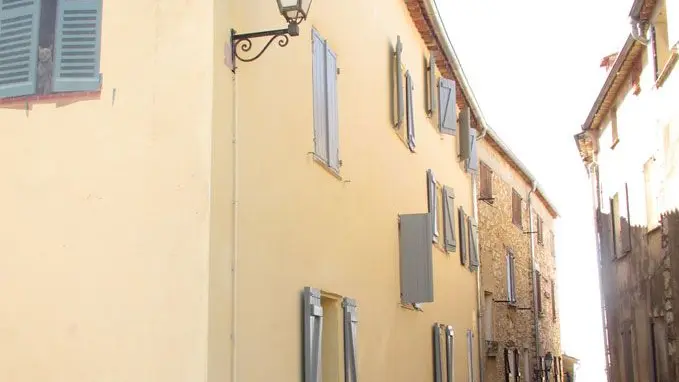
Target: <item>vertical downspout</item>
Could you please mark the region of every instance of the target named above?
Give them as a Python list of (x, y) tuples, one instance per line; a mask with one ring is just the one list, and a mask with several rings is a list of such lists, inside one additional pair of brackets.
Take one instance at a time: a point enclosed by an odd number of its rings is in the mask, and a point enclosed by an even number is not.
[[(484, 338), (482, 329), (481, 296), (481, 282), (480, 278), (481, 266), (481, 262), (480, 247), (477, 256), (479, 265), (476, 271), (476, 281), (477, 303), (477, 323), (478, 341), (479, 377), (479, 382), (484, 382), (484, 345), (483, 347)], [(478, 206), (477, 189), (476, 174), (472, 173), (471, 179), (472, 185), (472, 201), (474, 221), (477, 225), (476, 229), (478, 229), (479, 220), (478, 215)], [(485, 130), (482, 134), (485, 134)]]
[(231, 284), (231, 298), (232, 302), (231, 323), (231, 382), (236, 382), (237, 376), (237, 370), (236, 366), (237, 360), (237, 339), (236, 335), (237, 329), (237, 272), (238, 250), (238, 209), (239, 205), (238, 192), (238, 139), (238, 114), (237, 91), (237, 79), (234, 66), (232, 77), (232, 174), (232, 248), (231, 271), (232, 277)]
[(540, 344), (540, 338), (539, 315), (537, 308), (538, 305), (537, 278), (536, 266), (533, 228), (533, 214), (531, 204), (532, 197), (537, 188), (537, 184), (534, 179), (532, 186), (532, 190), (528, 193), (527, 201), (529, 214), (529, 245), (531, 258), (532, 274), (533, 309), (534, 330), (535, 342), (535, 348), (536, 356), (535, 361), (537, 365), (541, 353)]

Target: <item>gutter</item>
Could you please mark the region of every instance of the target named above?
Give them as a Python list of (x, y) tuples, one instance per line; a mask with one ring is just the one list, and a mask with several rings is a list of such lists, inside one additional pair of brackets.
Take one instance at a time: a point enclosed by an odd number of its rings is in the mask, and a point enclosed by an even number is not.
[(617, 76), (619, 71), (630, 52), (636, 41), (633, 36), (629, 34), (621, 52), (619, 53), (613, 66), (609, 72), (608, 76), (585, 122), (582, 126), (582, 131), (589, 130), (591, 127), (592, 123), (612, 85)]
[[(480, 129), (480, 133), (476, 140), (484, 139), (487, 134), (516, 165), (531, 182), (536, 183), (536, 179), (513, 153), (509, 148), (488, 125), (461, 66), (460, 61), (454, 49), (451, 41), (441, 18), (436, 4), (436, 0), (423, 0), (422, 2), (425, 10), (431, 21), (435, 34), (438, 38), (447, 62), (451, 64), (454, 74), (479, 125)], [(558, 218), (558, 213), (553, 203), (548, 200), (544, 191), (539, 186), (537, 190), (554, 214)]]

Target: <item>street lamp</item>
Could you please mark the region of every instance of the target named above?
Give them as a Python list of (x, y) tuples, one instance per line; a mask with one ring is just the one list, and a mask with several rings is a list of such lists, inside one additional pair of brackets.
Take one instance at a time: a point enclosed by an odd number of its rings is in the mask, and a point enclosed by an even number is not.
[[(277, 0), (279, 11), (288, 24), (287, 28), (257, 32), (238, 34), (233, 28), (231, 31), (231, 57), (235, 72), (235, 59), (245, 62), (250, 62), (255, 60), (260, 57), (273, 42), (275, 39), (280, 38), (277, 43), (281, 47), (288, 45), (289, 40), (289, 36), (299, 36), (299, 24), (307, 18), (313, 0)], [(260, 51), (252, 57), (243, 57), (239, 55), (238, 49), (246, 53), (250, 51), (252, 47), (252, 43), (251, 39), (261, 37), (270, 37), (268, 41)]]
[(545, 368), (546, 381), (548, 382), (549, 380), (549, 374), (551, 370), (553, 361), (553, 356), (551, 352), (547, 352), (544, 358)]

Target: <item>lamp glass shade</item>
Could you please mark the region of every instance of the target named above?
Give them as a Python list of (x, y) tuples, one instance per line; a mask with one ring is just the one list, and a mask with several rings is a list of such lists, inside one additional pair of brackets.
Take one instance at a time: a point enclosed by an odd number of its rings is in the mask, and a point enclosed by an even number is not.
[(283, 15), (288, 23), (298, 23), (306, 19), (311, 5), (312, 0), (277, 0), (278, 5), (281, 15)]
[(544, 360), (545, 364), (545, 369), (548, 371), (550, 371), (552, 367), (553, 360), (553, 356), (551, 352), (548, 352), (545, 356)]

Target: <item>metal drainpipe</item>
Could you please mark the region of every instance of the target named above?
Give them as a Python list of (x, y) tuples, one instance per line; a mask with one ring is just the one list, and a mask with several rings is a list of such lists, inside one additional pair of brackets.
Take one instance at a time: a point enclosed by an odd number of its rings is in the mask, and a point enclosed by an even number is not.
[[(477, 254), (479, 264), (476, 273), (477, 310), (477, 327), (479, 367), (479, 382), (484, 382), (484, 364), (483, 359), (484, 345), (482, 325), (481, 302), (481, 282), (480, 278), (481, 266), (480, 248)], [(472, 185), (472, 198), (474, 221), (476, 222), (478, 230), (479, 221), (478, 214), (478, 206), (476, 174), (472, 173), (471, 179)], [(485, 128), (483, 133), (485, 135)]]
[(529, 215), (529, 245), (531, 258), (532, 272), (533, 311), (535, 344), (536, 359), (535, 357), (536, 365), (541, 353), (540, 341), (539, 313), (537, 309), (538, 304), (537, 285), (538, 280), (537, 279), (535, 253), (534, 240), (533, 229), (534, 231), (533, 222), (533, 214), (531, 206), (531, 200), (533, 195), (537, 188), (537, 182), (533, 181), (532, 189), (528, 194), (527, 200)]
[(237, 285), (238, 237), (238, 216), (239, 211), (238, 188), (238, 158), (238, 116), (237, 93), (237, 79), (235, 70), (232, 75), (232, 173), (232, 259), (231, 270), (232, 278), (231, 283), (232, 293), (231, 297), (232, 301), (231, 324), (231, 382), (236, 382), (237, 378), (237, 339), (236, 335), (237, 329)]

